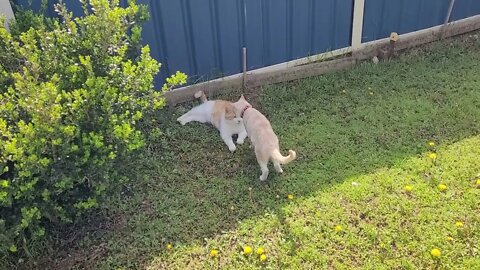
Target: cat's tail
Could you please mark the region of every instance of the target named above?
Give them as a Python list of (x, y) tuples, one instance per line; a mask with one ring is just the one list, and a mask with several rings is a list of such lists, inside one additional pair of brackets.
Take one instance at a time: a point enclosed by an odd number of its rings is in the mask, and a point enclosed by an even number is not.
[(194, 97), (200, 99), (202, 103), (204, 103), (208, 101), (206, 96), (204, 92), (200, 90), (201, 91), (197, 91), (194, 95)]
[(287, 156), (282, 156), (279, 150), (277, 149), (275, 150), (274, 150), (271, 156), (274, 160), (279, 162), (281, 164), (286, 164), (292, 161), (296, 158), (296, 152), (292, 150), (289, 150), (289, 155)]

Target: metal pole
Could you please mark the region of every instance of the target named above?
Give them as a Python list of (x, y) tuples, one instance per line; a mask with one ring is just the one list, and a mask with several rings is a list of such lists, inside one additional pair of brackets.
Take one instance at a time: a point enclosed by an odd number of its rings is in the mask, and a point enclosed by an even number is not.
[(443, 26), (441, 32), (441, 37), (442, 39), (447, 26), (450, 19), (453, 8), (455, 1), (456, 0), (450, 0), (450, 2), (447, 14), (445, 18)]
[(246, 84), (247, 80), (246, 75), (247, 77), (246, 71), (247, 73), (247, 51), (246, 47), (243, 47), (242, 51), (243, 53), (243, 62), (242, 60), (243, 68), (243, 87), (245, 91), (246, 89)]

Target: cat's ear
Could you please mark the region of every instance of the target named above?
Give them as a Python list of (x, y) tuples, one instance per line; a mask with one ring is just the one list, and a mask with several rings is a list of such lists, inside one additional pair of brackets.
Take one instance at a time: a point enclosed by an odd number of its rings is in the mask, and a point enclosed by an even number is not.
[(233, 106), (226, 106), (225, 109), (225, 118), (229, 120), (233, 120), (236, 116), (235, 111), (235, 107)]
[(242, 94), (239, 100), (241, 100), (246, 101), (246, 100), (243, 94)]

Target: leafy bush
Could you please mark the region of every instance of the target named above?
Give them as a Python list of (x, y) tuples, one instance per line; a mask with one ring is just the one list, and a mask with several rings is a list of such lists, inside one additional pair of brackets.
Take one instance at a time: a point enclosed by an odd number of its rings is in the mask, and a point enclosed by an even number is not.
[[(12, 25), (12, 33), (7, 32), (0, 20), (0, 110), (0, 253), (23, 251), (28, 252), (28, 242), (48, 234), (48, 225), (72, 222), (90, 209), (101, 206), (107, 195), (116, 191), (125, 179), (116, 168), (129, 153), (142, 147), (144, 143), (143, 135), (138, 126), (141, 121), (148, 121), (148, 114), (165, 105), (161, 92), (153, 90), (153, 80), (161, 65), (149, 55), (149, 47), (140, 45), (141, 28), (138, 24), (148, 18), (146, 9), (130, 0), (129, 7), (120, 8), (117, 0), (82, 0), (85, 15), (74, 19), (63, 4), (55, 5), (60, 20), (49, 20), (47, 24), (41, 15), (26, 14), (34, 17), (35, 28), (24, 25), (27, 20), (21, 20), (21, 25)], [(186, 82), (186, 75), (179, 73), (169, 81), (167, 88)]]

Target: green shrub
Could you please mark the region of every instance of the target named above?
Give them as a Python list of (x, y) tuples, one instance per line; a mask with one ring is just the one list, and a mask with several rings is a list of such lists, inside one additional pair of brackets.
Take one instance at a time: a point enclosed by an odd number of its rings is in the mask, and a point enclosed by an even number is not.
[[(28, 252), (29, 242), (45, 235), (50, 225), (72, 222), (90, 209), (101, 206), (108, 194), (115, 192), (125, 179), (117, 169), (124, 157), (143, 146), (143, 135), (138, 126), (141, 121), (147, 121), (152, 111), (165, 105), (161, 91), (153, 91), (153, 80), (161, 65), (149, 55), (149, 47), (140, 45), (141, 30), (139, 23), (148, 18), (145, 7), (136, 5), (132, 0), (126, 8), (118, 7), (118, 0), (91, 0), (83, 1), (85, 16), (73, 18), (63, 5), (55, 5), (61, 20), (49, 20), (47, 24), (42, 16), (26, 14), (34, 17), (35, 28), (24, 25), (29, 20), (22, 20), (20, 25), (12, 25), (12, 33), (7, 32), (0, 20), (0, 110), (0, 253)], [(168, 88), (185, 82), (186, 76), (180, 73), (169, 81)]]

